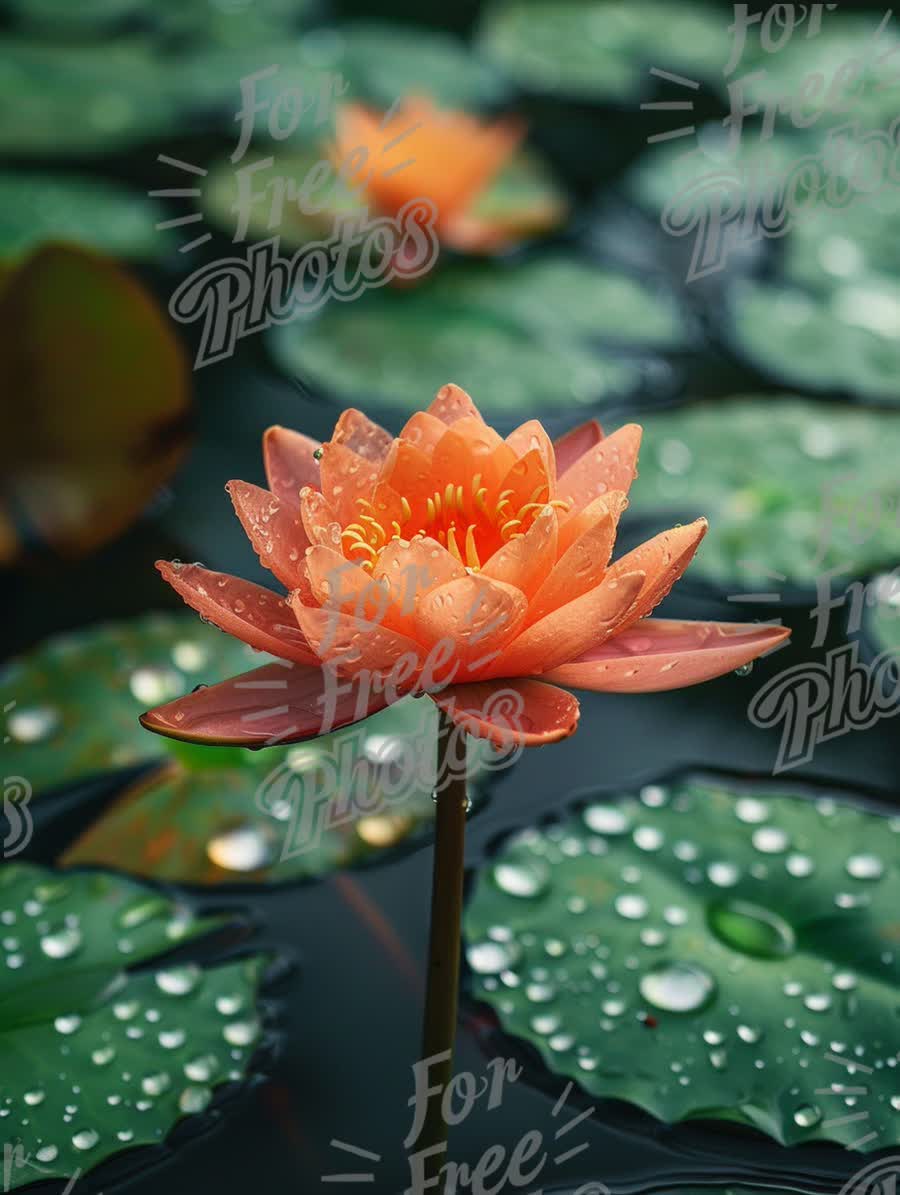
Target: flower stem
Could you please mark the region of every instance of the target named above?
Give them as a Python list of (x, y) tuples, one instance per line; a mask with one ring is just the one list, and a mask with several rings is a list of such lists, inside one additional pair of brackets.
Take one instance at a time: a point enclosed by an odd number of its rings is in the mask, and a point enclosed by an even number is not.
[(463, 896), (465, 828), (468, 804), (465, 764), (457, 771), (451, 758), (451, 747), (458, 733), (452, 720), (440, 710), (438, 732), (436, 809), (430, 934), (422, 1045), (422, 1060), (446, 1053), (446, 1057), (428, 1068), (430, 1083), (438, 1090), (429, 1103), (417, 1149), (423, 1150), (443, 1146), (426, 1164), (427, 1176), (436, 1177), (446, 1158), (448, 1127), (442, 1112), (442, 1096), (453, 1075), (453, 1054), (457, 1019), (461, 945), (461, 923)]

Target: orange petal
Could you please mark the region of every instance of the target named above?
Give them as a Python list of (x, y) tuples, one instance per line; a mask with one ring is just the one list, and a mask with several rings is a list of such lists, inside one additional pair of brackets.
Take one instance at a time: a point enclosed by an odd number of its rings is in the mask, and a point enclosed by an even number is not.
[(544, 461), (545, 471), (551, 486), (550, 498), (554, 496), (557, 473), (557, 463), (553, 444), (542, 424), (537, 420), (529, 420), (518, 427), (507, 437), (506, 442), (518, 457), (523, 457), (532, 450), (538, 451)]
[(220, 629), (256, 649), (284, 659), (306, 664), (318, 664), (318, 659), (304, 637), (283, 597), (265, 588), (236, 577), (206, 569), (201, 566), (157, 561), (156, 566), (163, 577), (187, 604)]
[(523, 507), (534, 502), (547, 503), (553, 495), (550, 475), (548, 474), (546, 460), (539, 449), (531, 449), (518, 459), (508, 471), (500, 483), (500, 493), (507, 496), (505, 510), (509, 518), (516, 518)]
[(268, 428), (263, 437), (263, 452), (265, 469), (269, 487), (282, 501), (294, 506), (298, 505), (300, 489), (307, 485), (319, 488), (320, 484), (319, 462), (313, 454), (322, 447), (319, 442), (295, 431), (277, 425)]
[(571, 735), (576, 731), (580, 711), (577, 699), (564, 690), (537, 680), (527, 678), (453, 685), (432, 696), (436, 704), (458, 725), (470, 734), (490, 741), (499, 748), (515, 746), (539, 746), (558, 741)]
[(371, 420), (362, 412), (351, 407), (343, 411), (332, 433), (331, 442), (342, 445), (369, 461), (379, 462), (384, 459), (393, 441), (392, 435)]
[(316, 604), (330, 610), (338, 610), (362, 621), (382, 625), (407, 634), (411, 625), (399, 604), (395, 602), (389, 586), (380, 582), (379, 578), (363, 569), (335, 550), (318, 544), (307, 551), (306, 560), (312, 593)]
[(428, 414), (435, 417), (444, 423), (450, 425), (461, 419), (468, 417), (473, 417), (481, 420), (481, 416), (473, 401), (468, 394), (457, 385), (450, 383), (441, 388), (427, 410)]
[(145, 728), (168, 737), (190, 742), (260, 747), (309, 739), (363, 719), (388, 704), (387, 696), (353, 680), (340, 681), (327, 670), (280, 661), (194, 692), (144, 714), (140, 720)]
[(615, 579), (606, 578), (600, 585), (554, 611), (527, 628), (506, 648), (496, 666), (488, 673), (492, 676), (516, 676), (541, 674), (579, 656), (591, 646), (603, 641), (615, 632), (633, 604), (643, 582), (645, 574), (637, 572)]
[(605, 437), (598, 420), (590, 420), (571, 429), (554, 442), (558, 478), (560, 477), (588, 451)]
[(690, 524), (678, 526), (663, 532), (634, 549), (612, 565), (608, 575), (613, 578), (637, 569), (645, 572), (645, 582), (625, 625), (630, 625), (649, 614), (665, 597), (691, 561), (708, 527), (707, 519), (701, 518)]
[(587, 690), (619, 692), (646, 692), (681, 688), (709, 680), (741, 667), (783, 643), (790, 634), (789, 628), (748, 624), (645, 619), (574, 660), (552, 670), (546, 677), (556, 682)]
[(499, 491), (499, 484), (516, 462), (514, 453), (493, 428), (488, 427), (479, 417), (461, 417), (448, 429), (435, 447), (430, 462), (430, 479), (432, 489), (442, 493), (447, 484), (457, 485), (461, 478), (467, 480), (480, 473), (482, 483), (490, 492)]
[(322, 493), (314, 489), (307, 487), (300, 491), (300, 514), (309, 545), (321, 544), (341, 550), (341, 527), (335, 511)]
[(527, 602), (521, 591), (507, 584), (490, 579), (479, 573), (464, 576), (433, 589), (419, 600), (414, 616), (417, 638), (432, 645), (446, 640), (453, 644), (454, 679), (461, 680), (478, 675), (488, 664), (497, 662), (497, 657), (505, 644), (512, 639), (525, 617)]
[(620, 508), (617, 502), (606, 503), (601, 497), (592, 523), (563, 554), (529, 604), (527, 624), (534, 623), (554, 610), (600, 584), (605, 574), (614, 545)]
[(560, 518), (559, 533), (559, 553), (561, 554), (568, 550), (577, 539), (591, 528), (598, 518), (605, 518), (607, 511), (612, 513), (616, 527), (622, 514), (627, 507), (628, 501), (624, 493), (617, 491), (611, 491), (593, 500), (580, 511), (568, 515), (562, 514)]
[(425, 653), (419, 643), (400, 633), (376, 623), (353, 617), (336, 610), (304, 605), (295, 594), (289, 600), (300, 628), (320, 660), (338, 669), (345, 675), (358, 675), (362, 672), (385, 673), (402, 662), (407, 666), (410, 679), (417, 675)]
[(432, 465), (429, 456), (413, 443), (399, 438), (393, 442), (381, 468), (379, 485), (389, 487), (397, 495), (403, 495), (410, 504), (414, 527), (420, 525), (425, 519), (426, 501), (435, 491), (436, 483), (432, 476)]
[(356, 500), (360, 497), (370, 500), (379, 472), (379, 463), (369, 460), (342, 444), (330, 442), (323, 445), (320, 463), (321, 479), (321, 491), (336, 513), (338, 520), (344, 526), (355, 521), (359, 517), (360, 509)]
[(514, 586), (523, 592), (530, 599), (549, 574), (557, 557), (558, 521), (556, 508), (545, 506), (524, 535), (510, 540), (494, 553), (482, 568), (482, 575)]
[(420, 597), (437, 587), (466, 576), (466, 569), (453, 555), (436, 540), (425, 536), (416, 536), (411, 541), (392, 540), (383, 549), (373, 569), (372, 578), (388, 586), (393, 601), (407, 617), (412, 615)]
[(628, 424), (601, 441), (582, 455), (561, 477), (558, 486), (559, 496), (571, 502), (573, 511), (579, 511), (599, 495), (615, 490), (627, 493), (636, 474), (636, 465), (643, 429), (637, 424)]
[(446, 424), (438, 418), (426, 412), (421, 411), (415, 413), (406, 423), (400, 433), (399, 438), (408, 442), (428, 456), (433, 452), (434, 448), (446, 430)]
[(237, 514), (263, 566), (270, 570), (288, 589), (302, 587), (305, 579), (303, 563), (305, 549), (309, 546), (309, 539), (296, 508), (284, 502), (271, 492), (239, 480), (232, 480), (225, 486)]

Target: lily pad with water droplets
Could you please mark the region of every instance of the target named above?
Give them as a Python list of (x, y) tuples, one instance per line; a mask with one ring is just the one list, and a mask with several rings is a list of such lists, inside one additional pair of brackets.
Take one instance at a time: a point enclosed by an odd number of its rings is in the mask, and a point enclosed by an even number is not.
[[(417, 410), (424, 392), (439, 388), (448, 376), (475, 395), (486, 415), (507, 418), (526, 412), (571, 412), (574, 407), (616, 402), (635, 392), (654, 373), (647, 352), (685, 342), (688, 332), (663, 289), (614, 271), (555, 254), (526, 263), (467, 263), (441, 269), (413, 290), (382, 289), (351, 303), (329, 304), (315, 320), (303, 319), (274, 328), (267, 334), (273, 354), (283, 370), (345, 405), (366, 400), (401, 412)], [(623, 313), (640, 311), (628, 326)]]
[[(307, 743), (258, 751), (180, 744), (145, 731), (137, 719), (146, 708), (254, 668), (269, 660), (187, 612), (176, 615), (154, 615), (51, 639), (0, 673), (0, 705), (4, 707), (5, 767), (9, 775), (24, 778), (36, 794), (38, 811), (53, 816), (50, 792), (110, 769), (157, 763), (156, 769), (132, 782), (96, 823), (86, 827), (65, 853), (65, 862), (109, 865), (142, 875), (193, 884), (272, 882), (303, 879), (380, 857), (387, 849), (426, 840), (432, 820), (437, 712), (431, 700), (405, 699), (358, 724)], [(468, 739), (475, 804), (481, 801), (488, 767), (501, 764), (488, 745)]]
[(854, 396), (900, 406), (900, 284), (892, 277), (871, 274), (854, 276), (844, 281), (835, 277), (819, 292), (794, 285), (743, 280), (734, 284), (727, 305), (727, 337), (734, 349), (764, 374), (781, 383), (818, 393)]
[(591, 1095), (628, 1100), (668, 1123), (694, 1118), (733, 1120), (756, 1127), (784, 1144), (829, 1140), (867, 1152), (900, 1142), (900, 817), (882, 817), (824, 792), (816, 796), (716, 779), (686, 777), (619, 796), (590, 799), (562, 820), (511, 836), (478, 871), (465, 915), (465, 939), (473, 996), (493, 1007), (504, 1033), (527, 1041), (561, 1083), (572, 1078)]
[(631, 513), (658, 516), (662, 525), (670, 525), (674, 514), (686, 521), (703, 513), (711, 525), (687, 577), (706, 577), (738, 594), (753, 586), (780, 593), (782, 585), (811, 588), (824, 569), (842, 567), (848, 577), (863, 576), (894, 564), (900, 556), (900, 527), (895, 516), (900, 490), (895, 462), (900, 452), (900, 414), (785, 396), (741, 396), (705, 403), (701, 402), (641, 416), (645, 432), (637, 482), (631, 490)]
[(259, 955), (206, 966), (180, 958), (167, 964), (163, 957), (226, 924), (224, 918), (202, 918), (158, 890), (106, 872), (64, 873), (17, 862), (0, 866), (0, 1076), (0, 1131), (7, 1146), (7, 1176), (12, 1190), (51, 1177), (70, 1179), (139, 1146), (162, 1145), (176, 1124), (208, 1107), (217, 1089), (246, 1081), (263, 1034), (258, 996), (267, 960)]

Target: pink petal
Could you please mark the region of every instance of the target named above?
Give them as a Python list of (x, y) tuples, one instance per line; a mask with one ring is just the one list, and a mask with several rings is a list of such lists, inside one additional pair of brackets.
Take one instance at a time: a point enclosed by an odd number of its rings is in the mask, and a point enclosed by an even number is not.
[(567, 470), (558, 483), (558, 493), (560, 497), (572, 503), (572, 510), (577, 512), (597, 497), (610, 491), (617, 490), (627, 494), (633, 479), (637, 476), (636, 465), (642, 434), (641, 426), (628, 423), (587, 451)]
[(343, 445), (365, 459), (377, 463), (384, 459), (393, 441), (393, 437), (385, 430), (371, 420), (362, 412), (353, 408), (343, 410), (332, 434), (331, 442)]
[(431, 696), (436, 704), (460, 727), (475, 737), (487, 739), (500, 748), (515, 746), (539, 746), (558, 741), (571, 735), (576, 731), (580, 711), (577, 699), (566, 691), (533, 679), (521, 679), (453, 685)]
[(298, 505), (300, 488), (307, 485), (318, 488), (320, 484), (319, 462), (313, 454), (322, 447), (320, 443), (298, 432), (275, 425), (266, 430), (263, 439), (263, 457), (269, 488), (284, 502), (293, 506)]
[(238, 516), (263, 566), (270, 570), (289, 590), (305, 585), (303, 562), (305, 550), (310, 544), (296, 507), (281, 501), (274, 493), (242, 481), (232, 480), (226, 487)]
[(406, 441), (429, 456), (446, 430), (445, 422), (433, 415), (421, 411), (413, 414), (400, 432), (399, 439)]
[(547, 679), (576, 688), (624, 693), (658, 691), (685, 687), (712, 679), (743, 666), (784, 642), (791, 632), (788, 628), (749, 624), (645, 619), (601, 645), (585, 652), (582, 656), (547, 673)]
[(341, 526), (337, 519), (336, 513), (322, 493), (310, 487), (306, 487), (300, 491), (300, 517), (310, 545), (323, 544), (340, 551), (342, 546), (341, 533)]
[[(317, 545), (308, 550), (306, 560), (313, 602), (303, 602), (304, 606), (314, 604), (330, 610), (337, 610), (371, 624), (379, 623), (391, 629), (407, 634), (411, 628), (411, 619), (395, 601), (390, 587), (380, 582), (378, 578), (347, 559), (340, 553), (323, 545)], [(408, 598), (410, 613), (413, 602)]]
[(295, 618), (283, 597), (267, 589), (237, 577), (205, 569), (201, 566), (157, 561), (156, 567), (163, 577), (190, 606), (220, 629), (256, 649), (298, 663), (318, 665), (318, 658), (297, 626)]
[(417, 535), (411, 541), (391, 540), (382, 550), (372, 572), (372, 578), (387, 586), (392, 601), (397, 604), (405, 615), (411, 616), (420, 597), (441, 585), (466, 576), (466, 569), (451, 553), (436, 540), (426, 536)]
[(451, 424), (463, 418), (474, 417), (481, 420), (481, 416), (473, 401), (467, 393), (455, 384), (450, 383), (442, 387), (428, 408), (427, 413), (439, 419), (446, 424)]
[(140, 720), (146, 729), (172, 738), (190, 742), (259, 747), (313, 738), (360, 720), (385, 707), (389, 701), (384, 693), (372, 692), (368, 685), (336, 678), (329, 670), (289, 663), (277, 662), (192, 693), (145, 713)]
[(571, 429), (554, 442), (556, 460), (557, 476), (560, 477), (586, 453), (603, 439), (603, 431), (598, 421), (590, 420)]

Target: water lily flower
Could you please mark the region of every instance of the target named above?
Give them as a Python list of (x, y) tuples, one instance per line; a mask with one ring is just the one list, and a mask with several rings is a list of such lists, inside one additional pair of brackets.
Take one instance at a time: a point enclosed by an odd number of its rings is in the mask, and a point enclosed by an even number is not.
[(355, 103), (343, 105), (337, 112), (333, 157), (352, 186), (362, 186), (369, 203), (383, 215), (395, 216), (408, 201), (424, 198), (431, 201), (436, 210), (435, 229), (441, 242), (463, 253), (496, 252), (529, 236), (556, 226), (566, 213), (558, 194), (536, 194), (527, 205), (491, 205), (490, 211), (478, 210), (477, 202), (513, 157), (525, 132), (520, 121), (507, 119), (486, 123), (464, 112), (439, 110), (428, 98), (411, 97), (385, 115)]
[(343, 412), (325, 445), (282, 427), (269, 428), (263, 443), (269, 490), (235, 480), (227, 487), (239, 518), (263, 564), (288, 592), (284, 594), (196, 565), (160, 562), (157, 568), (187, 603), (222, 630), (279, 659), (248, 674), (193, 693), (155, 709), (142, 719), (147, 728), (178, 739), (257, 746), (301, 740), (360, 720), (407, 693), (427, 694), (457, 726), (500, 747), (550, 744), (575, 732), (580, 708), (570, 689), (631, 693), (685, 687), (737, 669), (783, 642), (789, 630), (769, 625), (675, 620), (650, 617), (694, 556), (707, 527), (705, 519), (674, 527), (612, 561), (616, 532), (635, 473), (642, 428), (631, 423), (608, 436), (591, 420), (553, 442), (539, 421), (529, 420), (504, 439), (485, 422), (467, 393), (447, 384), (427, 409), (412, 416), (396, 439), (353, 408)]

